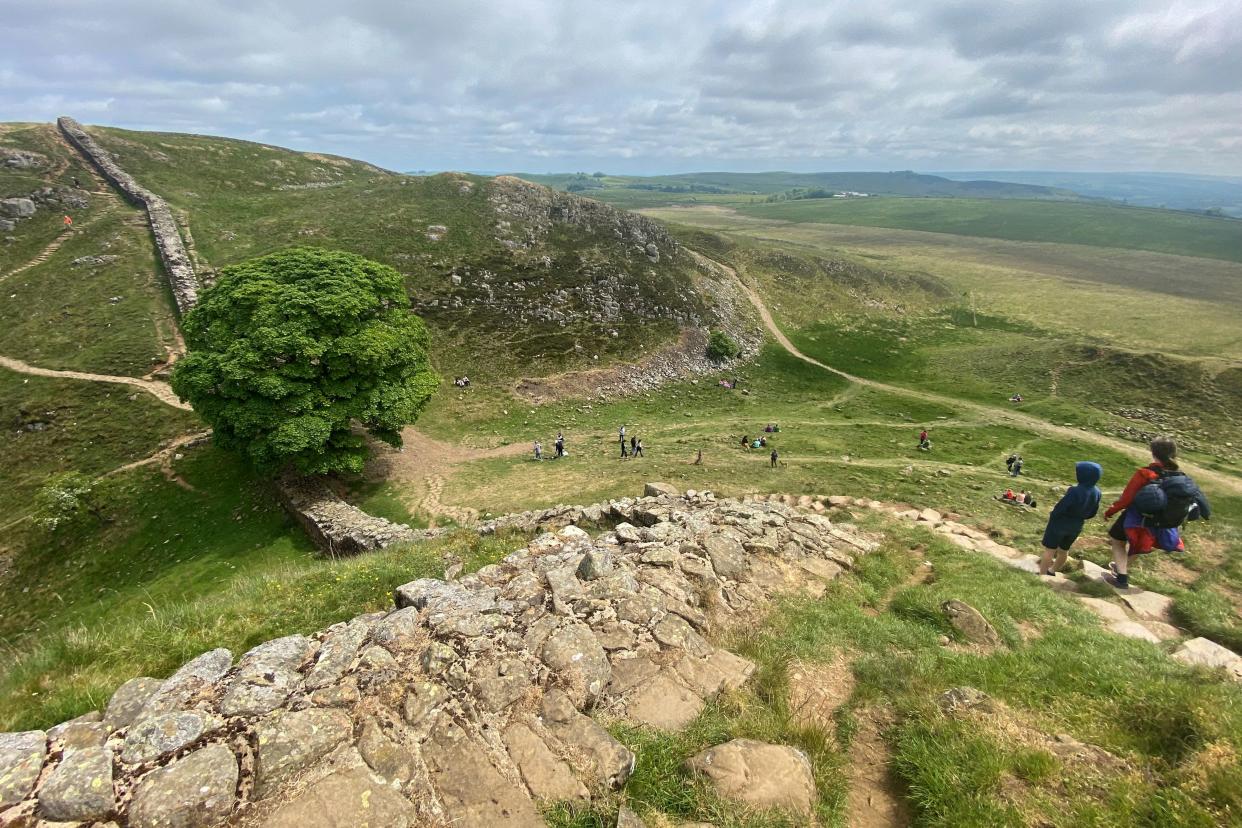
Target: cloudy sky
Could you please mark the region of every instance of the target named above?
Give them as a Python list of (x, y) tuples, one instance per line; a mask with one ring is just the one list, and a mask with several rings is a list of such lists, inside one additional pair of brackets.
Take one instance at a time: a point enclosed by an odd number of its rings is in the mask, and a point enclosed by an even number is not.
[(68, 113), (87, 123), (224, 135), (363, 158), (390, 168), (660, 173), (691, 170), (1002, 169), (1157, 170), (1242, 175), (1242, 0), (770, 0), (761, 3), (702, 0), (143, 0), (4, 0), (0, 23), (0, 120), (46, 120)]

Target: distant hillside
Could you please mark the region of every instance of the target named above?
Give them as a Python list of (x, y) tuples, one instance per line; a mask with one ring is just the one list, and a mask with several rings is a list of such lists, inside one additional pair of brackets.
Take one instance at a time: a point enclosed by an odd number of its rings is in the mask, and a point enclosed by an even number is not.
[(960, 180), (984, 177), (1010, 182), (1070, 189), (1086, 196), (1109, 199), (1137, 206), (1160, 207), (1178, 210), (1207, 211), (1219, 209), (1225, 215), (1242, 218), (1242, 178), (1153, 172), (1125, 173), (1094, 173), (1039, 171), (996, 171), (992, 172), (946, 172), (937, 174), (949, 179)]
[(690, 201), (752, 201), (754, 196), (770, 196), (800, 190), (816, 190), (914, 197), (939, 197), (1073, 199), (1077, 195), (1071, 191), (1045, 186), (988, 180), (962, 181), (907, 171), (893, 172), (845, 172), (801, 173), (781, 172), (747, 173), (710, 172), (663, 176), (611, 176), (600, 173), (546, 174), (519, 174), (519, 177), (561, 190), (576, 192), (607, 202), (625, 206), (652, 206)]

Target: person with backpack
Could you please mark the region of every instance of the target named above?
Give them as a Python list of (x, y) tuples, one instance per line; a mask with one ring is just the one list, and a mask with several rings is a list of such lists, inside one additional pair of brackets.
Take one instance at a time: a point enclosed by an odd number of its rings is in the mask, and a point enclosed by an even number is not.
[(928, 431), (924, 428), (920, 433), (918, 439), (918, 448), (927, 448), (929, 441), (929, 436)]
[(1042, 541), (1044, 550), (1039, 565), (1040, 575), (1051, 576), (1066, 565), (1069, 550), (1081, 532), (1086, 520), (1093, 518), (1098, 512), (1101, 494), (1098, 484), (1102, 476), (1102, 468), (1097, 462), (1081, 461), (1076, 464), (1075, 469), (1077, 484), (1066, 489), (1065, 494), (1051, 510)]
[(1011, 453), (1006, 460), (1007, 471), (1012, 472), (1013, 465), (1018, 459), (1018, 455), (1015, 453)]
[(1174, 440), (1167, 438), (1158, 438), (1150, 443), (1153, 462), (1135, 472), (1122, 494), (1105, 513), (1106, 519), (1121, 513), (1108, 532), (1114, 558), (1110, 565), (1116, 588), (1128, 589), (1128, 562), (1130, 557), (1149, 553), (1155, 549), (1171, 552), (1179, 552), (1185, 549), (1179, 530), (1186, 521), (1211, 518), (1210, 504), (1191, 478), (1179, 470), (1176, 460), (1177, 449)]
[(1013, 478), (1021, 475), (1024, 460), (1018, 455), (1010, 468), (1010, 473)]

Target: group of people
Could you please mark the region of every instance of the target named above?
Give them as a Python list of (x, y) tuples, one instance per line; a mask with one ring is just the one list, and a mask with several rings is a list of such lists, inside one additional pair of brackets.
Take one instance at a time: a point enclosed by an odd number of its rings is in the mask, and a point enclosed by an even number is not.
[[(741, 446), (746, 449), (760, 449), (769, 447), (769, 441), (765, 434), (778, 433), (780, 430), (780, 426), (769, 422), (764, 429), (764, 433), (752, 439), (749, 435), (743, 435), (740, 442)], [(779, 461), (779, 451), (773, 446), (769, 455), (770, 465), (771, 468), (777, 468)]]
[(1023, 402), (1023, 396), (1019, 393), (1013, 393), (1009, 399), (1009, 402), (1014, 403), (1019, 403)]
[(732, 381), (724, 379), (719, 380), (718, 385), (723, 388), (731, 390), (737, 388), (741, 380), (735, 378)]
[(769, 444), (766, 436), (759, 436), (752, 439), (749, 435), (744, 435), (741, 440), (741, 445), (745, 448), (765, 448)]
[(462, 376), (460, 377), (455, 377), (454, 382), (455, 386), (459, 388), (465, 388), (470, 386), (470, 379), (466, 376)]
[[(558, 459), (566, 456), (565, 445), (565, 439), (563, 433), (558, 431), (554, 444), (554, 459)], [(540, 440), (536, 439), (533, 445), (534, 458), (537, 462), (543, 460), (543, 448)]]
[(1037, 505), (1034, 497), (1030, 492), (1024, 491), (1016, 494), (1010, 487), (998, 498), (1004, 502), (1012, 503), (1033, 508)]
[[(1178, 468), (1176, 442), (1167, 438), (1159, 438), (1150, 443), (1152, 462), (1134, 473), (1120, 496), (1104, 513), (1105, 519), (1116, 518), (1107, 530), (1113, 558), (1110, 567), (1114, 586), (1124, 589), (1129, 587), (1128, 566), (1131, 558), (1158, 549), (1169, 552), (1185, 551), (1180, 529), (1188, 521), (1211, 518), (1210, 504), (1193, 480)], [(1052, 510), (1042, 539), (1043, 551), (1039, 567), (1040, 574), (1050, 576), (1065, 565), (1069, 550), (1084, 528), (1086, 521), (1097, 515), (1102, 495), (1098, 485), (1104, 471), (1097, 462), (1083, 461), (1076, 464), (1076, 485), (1070, 487)]]
[(928, 430), (925, 428), (919, 433), (917, 449), (926, 451), (930, 451), (931, 447), (931, 443)]
[(644, 449), (642, 440), (634, 435), (629, 435), (628, 450), (627, 454), (627, 446), (626, 427), (624, 424), (619, 427), (619, 435), (620, 455), (622, 459), (631, 458), (644, 457)]
[(1013, 453), (1006, 459), (1006, 463), (1009, 474), (1014, 477), (1020, 476), (1022, 471), (1024, 461), (1019, 454)]

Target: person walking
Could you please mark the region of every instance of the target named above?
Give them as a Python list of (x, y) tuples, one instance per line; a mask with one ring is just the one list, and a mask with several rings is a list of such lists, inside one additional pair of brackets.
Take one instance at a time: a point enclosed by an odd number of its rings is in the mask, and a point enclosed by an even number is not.
[(643, 457), (643, 443), (641, 439), (638, 439), (634, 445), (633, 450), (633, 457)]
[(635, 435), (630, 435), (630, 453), (631, 457), (636, 456), (637, 448), (637, 439)]
[(1180, 536), (1180, 527), (1188, 521), (1211, 518), (1210, 504), (1191, 478), (1180, 470), (1176, 460), (1177, 450), (1175, 442), (1169, 438), (1158, 438), (1149, 444), (1153, 463), (1136, 470), (1121, 495), (1105, 512), (1105, 519), (1121, 513), (1107, 531), (1114, 558), (1110, 565), (1116, 588), (1128, 589), (1128, 565), (1130, 558), (1149, 553), (1156, 548), (1170, 552), (1184, 552), (1184, 543)]
[(68, 231), (72, 229), (73, 222), (72, 217), (66, 214), (63, 218), (63, 224), (64, 230)]
[(777, 468), (779, 455), (777, 450), (773, 448), (770, 455), (770, 468)]
[(693, 463), (695, 465), (703, 465), (703, 457), (702, 448), (698, 449), (696, 458)]
[(533, 450), (534, 452), (534, 457), (536, 461), (542, 461), (542, 446), (540, 441), (537, 438), (534, 442)]
[(555, 454), (556, 458), (561, 458), (565, 456), (565, 439), (562, 432), (558, 431), (555, 443)]
[(1010, 468), (1010, 473), (1013, 478), (1021, 475), (1023, 464), (1023, 460), (1019, 455)]
[(918, 448), (926, 448), (928, 443), (929, 437), (928, 431), (924, 428), (920, 433), (918, 439)]
[(1012, 472), (1013, 465), (1017, 460), (1019, 456), (1015, 453), (1011, 453), (1006, 460), (1007, 471)]
[(1081, 461), (1075, 465), (1076, 485), (1069, 487), (1050, 512), (1042, 540), (1043, 550), (1039, 565), (1040, 575), (1051, 576), (1064, 567), (1068, 558), (1068, 551), (1077, 539), (1086, 521), (1094, 517), (1098, 512), (1101, 494), (1098, 484), (1102, 476), (1102, 468), (1097, 462)]
[(623, 424), (619, 431), (619, 435), (620, 455), (623, 460), (628, 456), (627, 449), (627, 445), (625, 433), (625, 427)]

